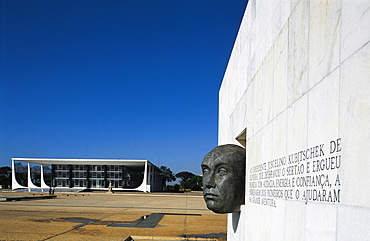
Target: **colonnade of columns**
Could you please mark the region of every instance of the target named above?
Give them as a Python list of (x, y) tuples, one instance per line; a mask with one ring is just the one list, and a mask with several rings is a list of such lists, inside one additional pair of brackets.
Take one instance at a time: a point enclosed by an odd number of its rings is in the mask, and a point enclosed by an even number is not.
[(18, 183), (16, 179), (16, 172), (14, 162), (14, 160), (12, 160), (12, 190), (25, 188), (32, 189), (49, 189), (50, 187), (45, 183), (44, 176), (44, 170), (43, 165), (40, 165), (40, 176), (41, 174), (40, 186), (36, 186), (32, 181), (31, 176), (31, 169), (29, 161), (27, 164), (27, 186), (23, 186)]
[[(161, 173), (160, 169), (155, 166), (149, 162), (145, 160), (144, 167), (144, 175), (142, 184), (137, 188), (131, 189), (145, 192), (158, 191), (162, 191), (162, 180)], [(42, 164), (40, 164), (40, 186), (37, 186), (32, 182), (31, 164), (30, 162), (27, 162), (27, 177), (26, 186), (19, 184), (16, 178), (15, 160), (12, 159), (12, 190), (19, 189), (29, 189), (27, 190), (36, 189), (48, 189), (51, 187), (45, 183), (44, 174), (44, 168)], [(72, 178), (71, 172), (70, 177)]]

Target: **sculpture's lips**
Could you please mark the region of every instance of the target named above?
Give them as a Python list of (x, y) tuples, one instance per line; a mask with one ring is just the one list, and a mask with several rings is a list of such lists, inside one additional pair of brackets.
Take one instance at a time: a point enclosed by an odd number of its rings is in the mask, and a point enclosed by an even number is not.
[(209, 199), (212, 200), (218, 197), (218, 195), (210, 193), (207, 193), (204, 195), (205, 199)]

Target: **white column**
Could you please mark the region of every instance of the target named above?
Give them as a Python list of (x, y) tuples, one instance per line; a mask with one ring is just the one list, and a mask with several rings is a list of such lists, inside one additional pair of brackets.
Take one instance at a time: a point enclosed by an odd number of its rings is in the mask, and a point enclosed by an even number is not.
[(27, 188), (26, 187), (19, 184), (16, 179), (16, 175), (15, 175), (16, 173), (14, 161), (12, 158), (12, 190), (23, 188)]
[(27, 177), (28, 175), (27, 186), (28, 190), (30, 191), (31, 188), (39, 188), (33, 184), (31, 178), (31, 173), (30, 164), (28, 161), (28, 173)]
[(41, 177), (41, 188), (43, 189), (44, 188), (48, 189), (50, 187), (47, 185), (46, 184), (44, 181), (44, 178), (43, 165), (40, 165)]
[(27, 187), (30, 192), (30, 186), (32, 182), (31, 179), (31, 177), (30, 164), (28, 161), (27, 166)]
[(142, 184), (136, 189), (144, 192), (147, 192), (147, 176), (148, 176), (147, 174), (148, 170), (147, 165), (147, 161), (145, 161), (144, 166), (144, 173), (143, 180)]
[(148, 163), (146, 160), (145, 165), (145, 174), (144, 178), (146, 183), (144, 184), (146, 184), (145, 188), (145, 192), (150, 192), (150, 183), (148, 183), (149, 181), (149, 173), (150, 169), (148, 167)]

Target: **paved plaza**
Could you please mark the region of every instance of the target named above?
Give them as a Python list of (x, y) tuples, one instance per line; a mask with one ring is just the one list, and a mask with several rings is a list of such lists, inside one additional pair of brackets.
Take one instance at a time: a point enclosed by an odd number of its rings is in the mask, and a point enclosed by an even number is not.
[[(48, 199), (31, 199), (16, 201), (0, 201), (0, 240), (90, 240), (123, 240), (130, 235), (135, 240), (144, 240), (144, 236), (149, 240), (170, 240), (163, 237), (173, 237), (173, 240), (179, 240), (182, 236), (190, 240), (226, 240), (225, 235), (226, 231), (227, 215), (215, 214), (207, 209), (200, 192), (190, 192), (177, 194), (159, 193), (116, 193), (112, 194), (106, 193), (56, 193), (57, 197)], [(21, 194), (12, 192), (0, 192), (0, 197), (17, 196)], [(23, 193), (20, 195), (40, 195), (40, 193)]]

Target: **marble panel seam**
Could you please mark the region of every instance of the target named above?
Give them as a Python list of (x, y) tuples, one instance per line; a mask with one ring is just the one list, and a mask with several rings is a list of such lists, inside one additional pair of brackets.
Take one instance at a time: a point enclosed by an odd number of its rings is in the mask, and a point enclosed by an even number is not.
[(347, 61), (349, 59), (353, 56), (355, 55), (364, 48), (364, 47), (370, 43), (370, 40), (368, 41), (358, 49), (350, 55), (340, 63), (340, 65)]

